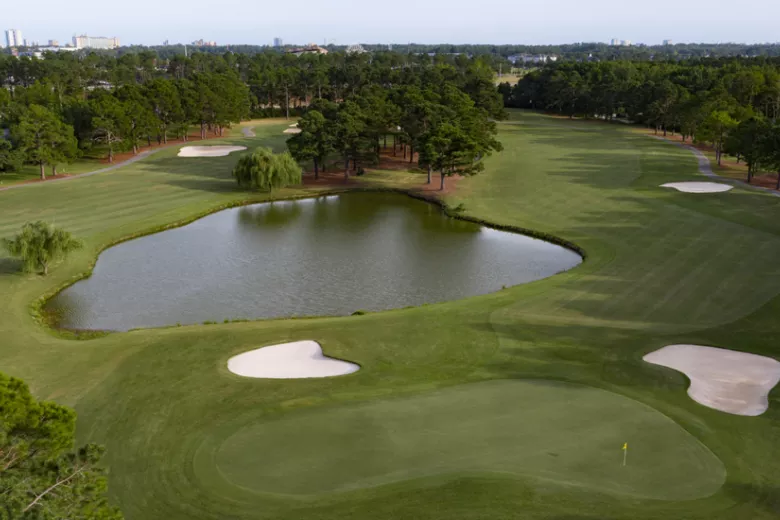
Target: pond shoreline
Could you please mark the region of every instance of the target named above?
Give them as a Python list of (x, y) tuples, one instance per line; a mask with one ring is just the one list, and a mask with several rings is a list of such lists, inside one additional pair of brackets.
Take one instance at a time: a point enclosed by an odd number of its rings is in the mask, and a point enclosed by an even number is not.
[[(547, 233), (517, 226), (497, 224), (475, 217), (463, 214), (449, 205), (435, 194), (421, 190), (379, 186), (353, 186), (334, 187), (314, 193), (259, 200), (253, 198), (234, 201), (216, 206), (187, 218), (124, 236), (100, 246), (90, 262), (88, 269), (58, 285), (35, 299), (30, 305), (30, 311), (35, 320), (45, 329), (57, 336), (65, 339), (84, 340), (93, 339), (112, 334), (142, 330), (239, 322), (302, 319), (313, 319), (331, 317), (350, 317), (345, 315), (332, 315), (324, 314), (295, 316), (228, 319), (221, 321), (205, 321), (201, 323), (177, 324), (149, 327), (135, 327), (124, 331), (92, 329), (82, 329), (59, 326), (57, 317), (45, 308), (50, 301), (79, 281), (91, 277), (100, 255), (108, 249), (126, 242), (165, 231), (183, 227), (196, 221), (222, 211), (253, 205), (289, 201), (299, 201), (349, 193), (392, 193), (406, 196), (435, 206), (447, 217), (483, 226), (490, 229), (522, 235), (562, 247), (578, 255), (582, 261), (576, 267), (586, 261), (588, 255), (580, 246), (566, 239)], [(385, 312), (394, 309), (386, 309), (374, 312)]]

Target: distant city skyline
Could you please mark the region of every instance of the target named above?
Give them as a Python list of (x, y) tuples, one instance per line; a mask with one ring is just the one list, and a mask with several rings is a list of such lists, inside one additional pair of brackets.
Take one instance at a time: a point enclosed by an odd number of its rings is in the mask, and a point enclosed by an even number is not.
[(243, 0), (223, 0), (217, 4), (204, 0), (192, 0), (185, 4), (166, 3), (149, 0), (138, 0), (119, 16), (107, 16), (104, 3), (97, 0), (78, 0), (68, 3), (51, 0), (39, 0), (35, 10), (15, 2), (3, 7), (3, 29), (20, 29), (29, 41), (46, 42), (50, 40), (70, 41), (72, 36), (82, 34), (119, 38), (123, 44), (159, 45), (164, 42), (189, 44), (195, 40), (216, 41), (220, 45), (233, 44), (273, 45), (275, 37), (292, 44), (329, 42), (344, 45), (359, 43), (380, 43), (401, 45), (407, 43), (561, 44), (583, 42), (610, 42), (614, 39), (630, 41), (634, 44), (662, 45), (665, 39), (678, 43), (766, 43), (780, 41), (774, 20), (780, 19), (780, 3), (775, 0), (746, 0), (737, 11), (729, 0), (655, 1), (652, 9), (631, 6), (627, 0), (552, 0), (540, 3), (519, 3), (515, 0), (481, 0), (476, 10), (474, 2), (431, 0), (397, 0), (392, 9), (377, 10), (370, 5), (353, 0), (333, 0), (327, 3), (299, 0), (293, 14), (285, 4), (250, 3)]

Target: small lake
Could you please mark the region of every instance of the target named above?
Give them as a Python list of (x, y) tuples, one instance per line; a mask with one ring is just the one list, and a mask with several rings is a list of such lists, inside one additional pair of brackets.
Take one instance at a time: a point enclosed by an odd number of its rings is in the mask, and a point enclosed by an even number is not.
[(438, 207), (399, 194), (381, 193), (353, 193), (312, 199), (258, 204), (220, 211), (182, 227), (135, 239), (107, 249), (100, 256), (91, 277), (78, 282), (52, 299), (46, 308), (57, 317), (59, 326), (74, 329), (120, 330), (243, 318), (251, 319), (319, 315), (348, 315), (358, 310), (375, 311), (446, 301), (493, 292), (502, 288), (545, 278), (578, 265), (582, 257), (564, 247), (522, 235), (500, 231), (445, 216)]

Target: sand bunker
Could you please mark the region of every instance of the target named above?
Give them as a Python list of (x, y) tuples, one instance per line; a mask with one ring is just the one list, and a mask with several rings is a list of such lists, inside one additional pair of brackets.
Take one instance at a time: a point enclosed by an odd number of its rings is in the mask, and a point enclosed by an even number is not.
[(758, 355), (705, 346), (679, 344), (667, 346), (644, 356), (645, 361), (677, 370), (687, 375), (691, 381), (688, 391), (689, 396), (698, 403), (725, 412), (739, 415), (754, 416), (764, 413), (768, 407), (768, 393), (780, 380), (780, 363), (774, 359)]
[(298, 123), (294, 123), (288, 126), (291, 128), (296, 128), (298, 125)]
[(677, 182), (675, 183), (668, 183), (661, 185), (661, 187), (672, 188), (681, 192), (692, 193), (712, 193), (725, 192), (733, 189), (733, 186), (727, 184), (711, 182)]
[(233, 152), (245, 150), (248, 148), (241, 146), (218, 146), (186, 146), (180, 149), (178, 156), (181, 157), (217, 157), (226, 156)]
[(302, 130), (299, 128), (287, 128), (289, 129), (285, 129), (283, 133), (286, 134), (296, 134), (301, 133)]
[(320, 345), (316, 341), (306, 340), (259, 348), (233, 357), (228, 360), (228, 369), (235, 374), (247, 377), (260, 378), (285, 379), (330, 377), (349, 374), (360, 370), (359, 365), (350, 362), (334, 359), (323, 355)]

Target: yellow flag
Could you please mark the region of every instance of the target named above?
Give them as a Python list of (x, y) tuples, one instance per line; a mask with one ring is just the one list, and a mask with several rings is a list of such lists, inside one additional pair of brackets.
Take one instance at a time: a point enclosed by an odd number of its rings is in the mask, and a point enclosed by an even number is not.
[(626, 443), (625, 442), (622, 449), (625, 450), (629, 449), (628, 448), (628, 444)]

